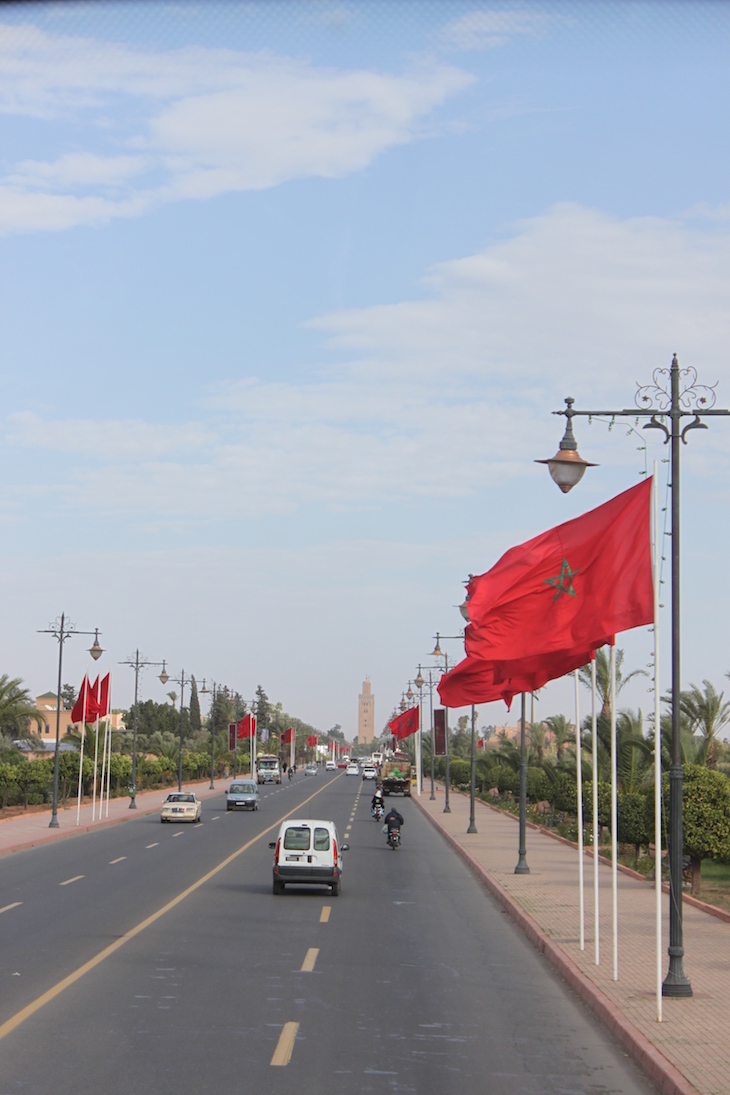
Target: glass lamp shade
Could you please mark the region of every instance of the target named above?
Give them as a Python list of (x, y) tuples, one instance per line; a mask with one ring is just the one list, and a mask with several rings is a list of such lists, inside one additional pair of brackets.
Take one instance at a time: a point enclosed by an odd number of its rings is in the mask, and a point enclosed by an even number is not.
[(159, 679), (164, 686), (169, 680), (169, 676), (167, 672), (166, 673), (165, 663), (163, 659), (163, 667), (162, 671), (159, 676)]
[(569, 449), (561, 449), (551, 459), (537, 460), (535, 462), (547, 465), (552, 478), (563, 493), (569, 492), (582, 478), (587, 467), (599, 466), (581, 458), (577, 450)]
[(98, 628), (95, 632), (95, 637), (94, 642), (89, 650), (89, 652), (93, 660), (96, 661), (99, 659), (103, 652), (98, 640)]
[(414, 681), (414, 683), (419, 690), (423, 688), (425, 681), (422, 675), (421, 668), (419, 665), (419, 671), (417, 676)]

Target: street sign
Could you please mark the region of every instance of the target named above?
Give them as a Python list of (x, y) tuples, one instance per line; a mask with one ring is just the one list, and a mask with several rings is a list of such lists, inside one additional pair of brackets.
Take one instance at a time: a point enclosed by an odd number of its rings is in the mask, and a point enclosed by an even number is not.
[(446, 710), (443, 708), (437, 708), (434, 712), (434, 755), (444, 756), (446, 752)]
[(234, 722), (228, 724), (229, 740), (229, 751), (232, 752), (235, 750), (236, 744), (236, 732), (237, 724)]

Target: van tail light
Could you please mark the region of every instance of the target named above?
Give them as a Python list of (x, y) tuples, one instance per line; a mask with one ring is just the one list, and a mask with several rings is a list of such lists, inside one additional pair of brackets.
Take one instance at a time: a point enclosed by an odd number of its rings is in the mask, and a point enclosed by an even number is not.
[(338, 858), (338, 854), (337, 845), (336, 839), (333, 838), (334, 865), (337, 865)]
[(281, 838), (278, 838), (277, 843), (275, 854), (275, 865), (278, 865), (279, 861), (280, 848), (281, 842)]

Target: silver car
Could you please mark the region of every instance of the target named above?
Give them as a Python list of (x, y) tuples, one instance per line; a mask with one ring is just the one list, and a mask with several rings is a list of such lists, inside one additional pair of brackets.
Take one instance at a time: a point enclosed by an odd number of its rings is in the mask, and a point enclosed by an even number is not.
[(249, 778), (244, 780), (235, 780), (230, 786), (227, 791), (227, 803), (226, 807), (227, 811), (234, 809), (240, 809), (257, 810), (259, 799), (257, 784)]

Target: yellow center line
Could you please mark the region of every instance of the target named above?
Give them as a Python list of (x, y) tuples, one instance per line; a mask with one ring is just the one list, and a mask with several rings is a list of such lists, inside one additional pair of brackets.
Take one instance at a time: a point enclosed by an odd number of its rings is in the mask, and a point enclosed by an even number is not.
[(326, 923), (329, 921), (331, 910), (331, 906), (324, 906), (321, 911), (320, 919), (320, 923)]
[[(113, 954), (123, 946), (160, 919), (228, 866), (254, 844), (280, 825), (285, 820), (326, 789), (326, 785), (306, 799), (296, 807), (288, 811), (267, 828), (247, 842), (204, 875), (155, 912), (103, 949), (90, 959), (19, 1011), (0, 1026), (0, 1041), (29, 1018)], [(297, 1028), (299, 1024), (291, 1024)]]
[(58, 884), (61, 886), (65, 886), (79, 880), (83, 879), (86, 876), (82, 875), (77, 875)]
[(299, 1026), (299, 1022), (289, 1022), (284, 1025), (275, 1051), (270, 1063), (273, 1066), (287, 1066), (290, 1060)]
[(301, 967), (301, 972), (312, 972), (314, 968), (319, 952), (319, 948), (309, 948), (306, 953), (304, 960)]
[(0, 914), (10, 910), (23, 904), (21, 903), (23, 902), (17, 901), (0, 908)]
[(110, 865), (112, 865), (120, 862), (126, 859), (128, 857), (124, 856), (121, 856), (111, 861), (109, 861)]

